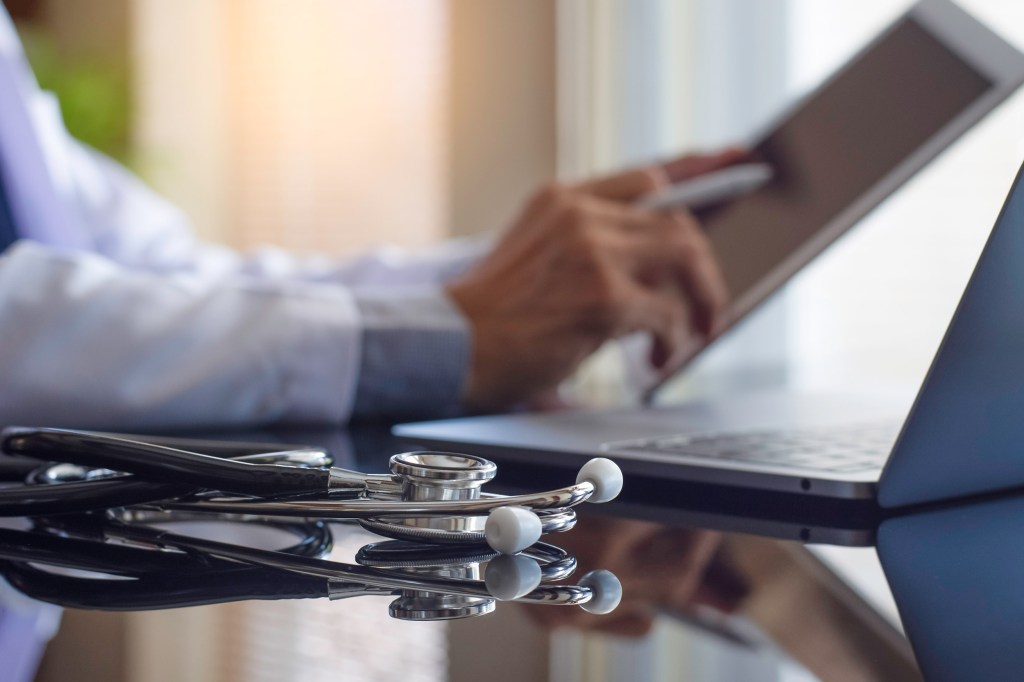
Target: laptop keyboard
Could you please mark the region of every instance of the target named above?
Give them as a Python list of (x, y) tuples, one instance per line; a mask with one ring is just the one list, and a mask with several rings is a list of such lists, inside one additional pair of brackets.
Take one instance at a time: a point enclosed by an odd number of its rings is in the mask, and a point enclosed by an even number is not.
[(755, 430), (725, 433), (705, 433), (687, 434), (615, 443), (605, 446), (605, 450), (624, 450), (673, 454), (719, 461), (748, 462), (788, 468), (811, 469), (831, 472), (848, 473), (882, 468), (889, 454), (899, 431), (899, 424), (872, 424), (853, 427), (792, 431), (778, 430)]

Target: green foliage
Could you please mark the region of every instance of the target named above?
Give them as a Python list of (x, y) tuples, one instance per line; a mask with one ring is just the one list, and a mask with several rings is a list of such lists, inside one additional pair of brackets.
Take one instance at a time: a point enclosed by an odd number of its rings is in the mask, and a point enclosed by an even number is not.
[(74, 137), (125, 163), (129, 163), (132, 100), (130, 92), (130, 74), (125, 61), (97, 56), (67, 59), (60, 54), (52, 37), (47, 32), (20, 25), (19, 30), (30, 63), (42, 88), (53, 92), (58, 97), (67, 128)]

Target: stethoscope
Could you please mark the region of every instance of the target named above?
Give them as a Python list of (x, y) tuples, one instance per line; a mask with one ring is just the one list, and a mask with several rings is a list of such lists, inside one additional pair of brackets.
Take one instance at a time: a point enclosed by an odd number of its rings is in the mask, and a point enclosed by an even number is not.
[[(269, 521), (244, 517), (150, 513), (130, 524), (121, 523), (117, 512), (50, 519), (39, 519), (32, 531), (0, 529), (0, 573), (14, 587), (36, 599), (68, 607), (109, 610), (147, 610), (255, 599), (327, 598), (333, 600), (364, 596), (395, 596), (388, 609), (393, 618), (418, 621), (473, 617), (494, 611), (497, 601), (550, 605), (577, 605), (592, 613), (609, 613), (621, 600), (621, 586), (611, 572), (598, 570), (584, 575), (576, 586), (549, 584), (569, 578), (576, 569), (576, 560), (563, 549), (541, 542), (514, 556), (468, 547), (427, 547), (421, 544), (393, 540), (366, 545), (357, 553), (355, 565), (322, 559), (331, 549), (331, 534), (325, 523), (295, 520)], [(284, 549), (268, 550), (179, 534), (153, 524), (213, 519), (235, 523), (266, 524), (297, 536), (300, 542)], [(70, 575), (43, 568), (75, 569)]]
[(574, 485), (543, 493), (503, 496), (481, 492), (482, 485), (496, 476), (496, 464), (479, 456), (441, 452), (410, 452), (391, 456), (389, 474), (365, 474), (330, 466), (330, 455), (320, 449), (301, 447), (279, 450), (262, 446), (246, 448), (178, 439), (130, 437), (113, 434), (45, 428), (8, 428), (0, 435), (0, 449), (7, 454), (52, 462), (30, 472), (25, 486), (0, 489), (0, 516), (45, 515), (144, 505), (145, 510), (355, 520), (367, 529), (386, 537), (432, 544), (486, 544), (499, 553), (514, 554), (534, 544), (543, 534), (570, 530), (577, 520), (573, 507), (585, 501), (604, 502), (616, 498), (622, 487), (622, 472), (610, 459), (594, 458), (581, 467)]

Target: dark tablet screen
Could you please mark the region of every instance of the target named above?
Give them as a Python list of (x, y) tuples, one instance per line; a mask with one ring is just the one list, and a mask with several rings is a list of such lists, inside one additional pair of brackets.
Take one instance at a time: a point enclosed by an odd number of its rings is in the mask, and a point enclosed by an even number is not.
[(896, 24), (874, 47), (854, 60), (756, 146), (756, 155), (774, 166), (775, 178), (766, 186), (705, 216), (705, 226), (722, 266), (734, 299), (742, 296), (794, 252), (990, 89), (994, 85), (909, 17)]

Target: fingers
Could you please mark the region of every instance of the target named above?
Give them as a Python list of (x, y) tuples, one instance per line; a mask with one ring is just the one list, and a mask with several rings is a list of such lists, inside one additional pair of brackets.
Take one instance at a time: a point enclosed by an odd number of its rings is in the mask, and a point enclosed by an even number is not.
[[(473, 326), (474, 351), (465, 400), (480, 407), (511, 404), (557, 384), (604, 341), (633, 331), (650, 332), (655, 339), (651, 360), (657, 368), (667, 368), (692, 341), (692, 330), (708, 335), (725, 304), (725, 286), (712, 252), (699, 226), (688, 213), (653, 213), (564, 186), (552, 185), (536, 195), (513, 227), (485, 260), (446, 289)], [(597, 189), (613, 197), (646, 190), (660, 180), (648, 173), (631, 173)], [(524, 358), (518, 366), (508, 364), (508, 349)], [(544, 346), (559, 350), (538, 355), (531, 349)]]
[(578, 192), (610, 201), (621, 202), (631, 202), (642, 196), (653, 193), (662, 189), (670, 184), (670, 180), (665, 168), (661, 166), (656, 166), (628, 171), (611, 177), (601, 178), (580, 184), (575, 187)]
[(645, 195), (655, 193), (672, 184), (750, 160), (750, 152), (744, 148), (732, 147), (715, 154), (687, 155), (658, 165), (630, 170), (610, 177), (600, 178), (579, 184), (568, 189), (606, 200), (623, 203), (630, 203)]
[(677, 240), (674, 256), (676, 265), (676, 271), (691, 304), (691, 324), (699, 333), (708, 336), (712, 334), (726, 308), (728, 300), (728, 291), (724, 276), (709, 242), (690, 217), (673, 215), (673, 221), (679, 231), (687, 233), (685, 240)]
[(666, 162), (661, 167), (670, 183), (676, 183), (730, 166), (750, 160), (751, 156), (749, 151), (742, 148), (732, 147), (715, 154), (701, 155), (689, 155)]
[[(656, 215), (612, 205), (604, 205), (599, 209), (608, 229), (617, 231), (610, 247), (619, 264), (638, 286), (626, 293), (631, 300), (624, 306), (632, 322), (648, 325), (645, 330), (655, 331), (659, 344), (665, 344), (670, 357), (685, 338), (685, 313), (689, 313), (690, 326), (704, 336), (712, 334), (727, 306), (728, 292), (724, 276), (707, 239), (691, 216), (681, 213)], [(683, 330), (678, 334), (665, 334), (664, 324), (677, 324)]]
[(650, 358), (651, 364), (658, 369), (665, 368), (685, 344), (687, 325), (685, 311), (685, 304), (680, 297), (653, 291), (634, 285), (623, 306), (624, 313), (620, 327), (615, 336), (621, 336), (638, 331), (650, 332), (654, 340)]
[(611, 176), (592, 180), (568, 187), (567, 189), (610, 201), (629, 203), (645, 195), (657, 192), (672, 184), (749, 160), (751, 156), (748, 150), (738, 147), (732, 147), (714, 154), (696, 154), (684, 156), (661, 164), (631, 170)]

